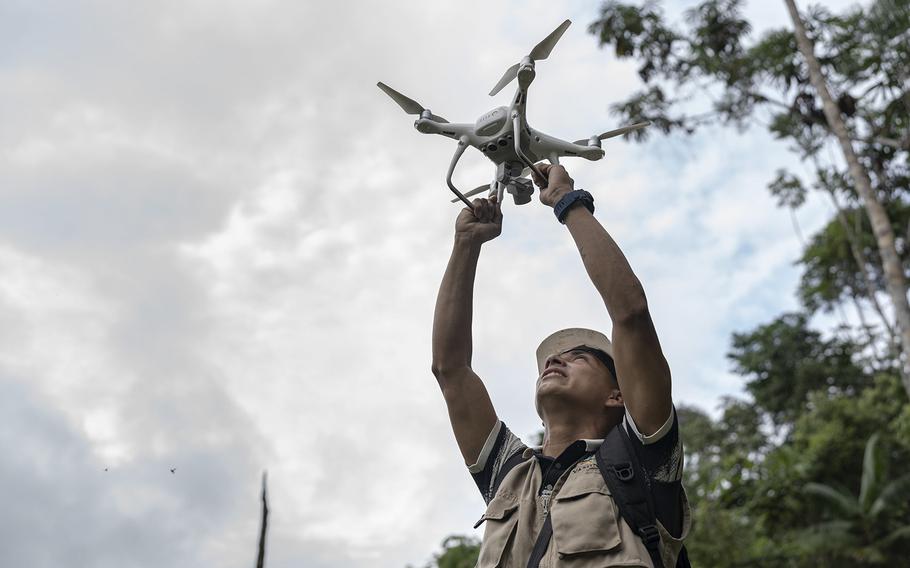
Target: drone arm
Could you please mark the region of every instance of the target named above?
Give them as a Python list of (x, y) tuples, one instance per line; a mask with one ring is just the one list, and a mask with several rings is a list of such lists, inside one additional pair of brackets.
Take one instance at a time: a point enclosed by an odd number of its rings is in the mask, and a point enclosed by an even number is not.
[(460, 140), (463, 136), (467, 135), (473, 131), (473, 125), (461, 123), (442, 123), (427, 119), (418, 119), (415, 123), (415, 127), (419, 132), (429, 134), (439, 134), (455, 140)]
[[(541, 132), (534, 132), (539, 138), (535, 146), (532, 142), (532, 148), (535, 154), (542, 156), (546, 156), (551, 164), (558, 164), (559, 157), (579, 157), (594, 161), (601, 159), (604, 155), (603, 150), (597, 146), (588, 146), (578, 142), (572, 143), (552, 137)], [(581, 142), (587, 143), (587, 140)]]
[(466, 137), (462, 137), (459, 141), (448, 170), (446, 181), (448, 187), (461, 201), (465, 203), (468, 208), (473, 209), (472, 203), (452, 184), (452, 176), (456, 165), (462, 155), (468, 146), (468, 142)]

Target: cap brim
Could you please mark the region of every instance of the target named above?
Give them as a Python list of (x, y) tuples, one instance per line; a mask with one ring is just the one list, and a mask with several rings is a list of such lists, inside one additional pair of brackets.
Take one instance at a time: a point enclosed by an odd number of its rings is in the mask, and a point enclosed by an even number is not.
[(543, 340), (538, 348), (536, 353), (538, 372), (542, 372), (547, 358), (552, 355), (564, 352), (575, 347), (584, 346), (601, 350), (613, 358), (612, 343), (604, 334), (593, 330), (582, 328), (570, 328), (555, 332)]

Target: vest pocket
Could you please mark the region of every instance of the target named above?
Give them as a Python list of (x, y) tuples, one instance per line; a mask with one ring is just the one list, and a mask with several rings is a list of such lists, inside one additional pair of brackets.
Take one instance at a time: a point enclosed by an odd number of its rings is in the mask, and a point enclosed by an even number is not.
[(577, 554), (610, 551), (620, 546), (622, 541), (620, 534), (616, 509), (612, 498), (604, 484), (603, 488), (595, 486), (579, 487), (558, 494), (551, 508), (554, 544), (560, 558)]
[(519, 517), (515, 513), (519, 505), (517, 496), (507, 492), (498, 495), (490, 502), (485, 513), (473, 527), (476, 528), (486, 521), (485, 531), (476, 568), (496, 568), (504, 565), (504, 553), (513, 539)]

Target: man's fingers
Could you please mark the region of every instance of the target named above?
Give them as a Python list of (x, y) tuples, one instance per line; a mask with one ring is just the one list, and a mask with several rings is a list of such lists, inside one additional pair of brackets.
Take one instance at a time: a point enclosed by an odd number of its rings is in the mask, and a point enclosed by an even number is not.
[(538, 176), (536, 172), (533, 172), (533, 178), (535, 183), (543, 190), (548, 187), (569, 186), (571, 187), (573, 182), (565, 168), (559, 164), (549, 164), (544, 163), (536, 165), (547, 178), (543, 180)]
[(567, 170), (561, 165), (556, 164), (548, 168), (548, 179), (554, 184), (565, 183), (569, 183), (572, 181), (568, 174)]
[(480, 198), (478, 198), (473, 200), (473, 211), (475, 218), (482, 222), (488, 222), (491, 216), (490, 210), (491, 206), (489, 200)]
[(470, 202), (474, 204), (474, 218), (480, 219), (482, 215), (483, 211), (483, 199), (477, 198)]
[(496, 222), (500, 222), (502, 215), (501, 205), (495, 195), (490, 198), (475, 198), (472, 202), (472, 212), (476, 220), (482, 223)]
[(532, 170), (532, 179), (538, 187), (543, 188), (549, 185), (549, 176), (552, 165), (545, 162), (537, 163), (536, 167), (545, 177), (541, 178), (533, 168)]

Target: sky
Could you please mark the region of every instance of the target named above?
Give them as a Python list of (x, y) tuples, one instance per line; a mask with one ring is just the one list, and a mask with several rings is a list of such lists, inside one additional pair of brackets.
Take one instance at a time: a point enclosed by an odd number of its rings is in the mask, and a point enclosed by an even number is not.
[[(538, 71), (528, 101), (528, 122), (546, 133), (571, 141), (620, 126), (607, 109), (639, 88), (634, 62), (618, 61), (586, 32), (599, 3), (576, 0), (515, 2), (318, 2), (212, 0), (105, 2), (0, 0), (0, 491), (0, 565), (40, 567), (251, 566), (255, 561), (261, 473), (268, 469), (271, 510), (267, 566), (330, 568), (423, 565), (448, 534), (469, 534), (484, 505), (460, 458), (430, 366), (430, 333), (435, 295), (450, 252), (457, 205), (451, 204), (444, 177), (455, 143), (415, 131), (412, 118), (374, 86), (381, 80), (452, 121), (469, 122), (511, 97), (511, 86), (492, 99), (487, 94), (501, 74), (567, 17), (574, 22)], [(695, 135), (654, 136), (643, 145), (616, 138), (605, 142), (603, 161), (564, 161), (576, 184), (594, 194), (598, 218), (620, 244), (643, 284), (673, 377), (674, 400), (715, 412), (722, 398), (744, 393), (726, 358), (731, 332), (748, 330), (794, 307), (800, 245), (789, 211), (778, 209), (765, 187), (778, 167), (807, 170), (764, 131), (708, 128)], [(534, 351), (541, 338), (563, 327), (584, 326), (609, 331), (611, 325), (567, 232), (536, 199), (529, 205), (504, 204), (504, 234), (484, 247), (476, 281), (473, 367), (485, 381), (501, 419), (528, 441), (541, 426), (533, 407)], [(465, 189), (490, 181), (493, 165), (477, 152), (468, 152), (454, 177)], [(784, 3), (749, 3), (745, 12), (757, 30), (789, 25)], [(812, 198), (795, 216), (804, 235), (822, 226), (831, 210), (823, 200)], [(666, 8), (675, 19), (694, 2), (675, 1)]]

